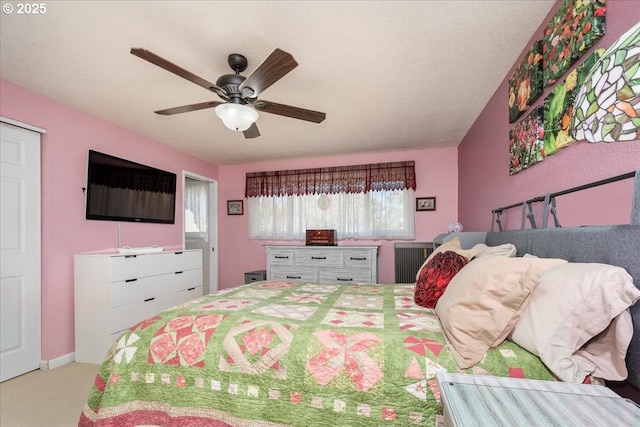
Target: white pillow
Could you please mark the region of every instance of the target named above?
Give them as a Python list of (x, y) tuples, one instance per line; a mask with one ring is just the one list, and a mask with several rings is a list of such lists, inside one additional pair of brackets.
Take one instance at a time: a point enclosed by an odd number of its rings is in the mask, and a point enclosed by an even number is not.
[(512, 332), (510, 339), (539, 357), (559, 379), (567, 382), (582, 383), (588, 374), (608, 380), (617, 381), (624, 380), (628, 375), (624, 359), (634, 331), (627, 309), (640, 299), (640, 290), (634, 286), (631, 276), (622, 268), (599, 263), (567, 263), (548, 270), (540, 277), (538, 285), (532, 293), (527, 307), (521, 315)]
[(515, 257), (517, 252), (516, 247), (512, 244), (508, 243), (496, 246), (489, 246), (485, 244), (479, 243), (472, 247), (472, 250), (477, 250), (478, 252), (475, 256), (476, 258), (486, 256), (494, 256)]

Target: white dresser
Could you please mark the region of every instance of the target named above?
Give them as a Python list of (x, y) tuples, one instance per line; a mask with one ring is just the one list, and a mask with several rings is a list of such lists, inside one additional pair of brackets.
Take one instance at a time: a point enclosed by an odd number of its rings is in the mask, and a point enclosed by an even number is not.
[(74, 256), (75, 308), (75, 358), (76, 362), (101, 363), (113, 341), (126, 329), (166, 309), (203, 295), (202, 253), (199, 249), (125, 255), (119, 254), (79, 254)]
[(377, 283), (377, 256), (378, 246), (294, 246), (275, 245), (271, 246), (265, 246), (267, 254), (267, 280), (294, 280), (325, 283)]

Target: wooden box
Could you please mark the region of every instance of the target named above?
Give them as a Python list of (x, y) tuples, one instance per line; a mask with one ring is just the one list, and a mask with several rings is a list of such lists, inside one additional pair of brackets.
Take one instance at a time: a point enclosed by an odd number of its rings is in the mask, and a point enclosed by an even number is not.
[(306, 230), (306, 246), (336, 246), (336, 231), (333, 229), (315, 229), (313, 230)]

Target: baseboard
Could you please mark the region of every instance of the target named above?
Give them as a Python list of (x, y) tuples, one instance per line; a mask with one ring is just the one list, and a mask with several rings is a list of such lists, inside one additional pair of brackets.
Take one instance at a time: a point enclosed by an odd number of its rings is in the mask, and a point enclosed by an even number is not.
[(49, 370), (57, 368), (71, 363), (75, 361), (75, 354), (73, 352), (51, 360), (40, 360), (40, 370)]

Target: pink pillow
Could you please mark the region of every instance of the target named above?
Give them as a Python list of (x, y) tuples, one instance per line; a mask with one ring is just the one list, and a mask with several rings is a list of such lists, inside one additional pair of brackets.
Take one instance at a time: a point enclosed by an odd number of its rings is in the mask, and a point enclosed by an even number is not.
[(508, 334), (515, 323), (512, 319), (521, 314), (520, 308), (536, 286), (539, 278), (547, 270), (566, 261), (559, 259), (515, 258), (496, 256), (487, 256), (474, 259), (454, 277), (443, 296), (438, 301), (435, 311), (440, 321), (449, 348), (460, 368), (465, 369), (473, 366), (482, 360), (489, 349), (498, 345)]
[(532, 353), (538, 355), (554, 374), (563, 381), (581, 383), (588, 374), (604, 379), (616, 381), (624, 380), (627, 376), (625, 356), (633, 334), (633, 326), (627, 309), (640, 299), (640, 291), (634, 286), (632, 277), (622, 268), (601, 263), (567, 263), (548, 270), (540, 278), (538, 286), (532, 294), (527, 307), (514, 327), (510, 339)]
[(469, 262), (467, 258), (453, 251), (446, 251), (435, 254), (419, 271), (414, 293), (414, 300), (417, 305), (429, 308), (434, 308), (438, 300), (443, 294), (452, 278)]

